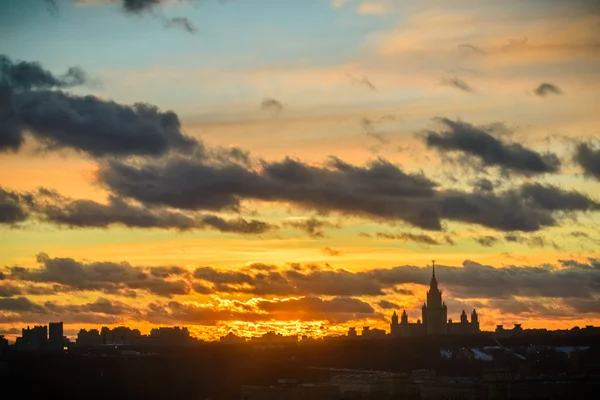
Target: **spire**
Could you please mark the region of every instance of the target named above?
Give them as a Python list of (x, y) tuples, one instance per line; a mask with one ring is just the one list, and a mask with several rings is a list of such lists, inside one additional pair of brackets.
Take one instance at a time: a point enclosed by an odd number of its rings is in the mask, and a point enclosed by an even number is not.
[(437, 291), (438, 289), (437, 282), (435, 274), (435, 260), (432, 260), (432, 269), (433, 267), (432, 277), (430, 283), (430, 290), (432, 290)]

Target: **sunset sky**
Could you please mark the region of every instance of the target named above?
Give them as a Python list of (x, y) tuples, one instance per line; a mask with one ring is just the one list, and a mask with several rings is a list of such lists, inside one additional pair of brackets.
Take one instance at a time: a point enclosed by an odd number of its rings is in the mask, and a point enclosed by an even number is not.
[(349, 326), (387, 328), (392, 311), (406, 309), (412, 322), (419, 318), (434, 261), (451, 319), (476, 307), (484, 330), (520, 322), (524, 328), (566, 328), (600, 323), (600, 5), (597, 0), (119, 0), (1, 0), (0, 5), (0, 333), (13, 339), (23, 326), (64, 320), (66, 334), (73, 337), (80, 328), (126, 325), (148, 332), (153, 326), (186, 325), (195, 336), (210, 340), (230, 332), (251, 337), (271, 330), (315, 336), (345, 332)]

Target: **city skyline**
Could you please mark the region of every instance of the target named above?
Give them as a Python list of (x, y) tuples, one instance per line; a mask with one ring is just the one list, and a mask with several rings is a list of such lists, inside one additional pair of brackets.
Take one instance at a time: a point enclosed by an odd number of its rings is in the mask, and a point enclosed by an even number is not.
[(161, 326), (187, 326), (192, 336), (212, 341), (230, 333), (251, 338), (271, 332), (319, 337), (346, 334), (350, 326), (389, 330), (393, 311), (415, 322), (430, 300), (432, 259), (448, 313), (436, 304), (436, 325), (475, 318), (482, 331), (493, 331), (497, 325), (558, 329), (600, 324), (600, 149), (597, 106), (600, 102), (600, 7), (593, 0), (459, 1), (451, 5), (437, 0), (181, 1), (159, 0), (9, 0), (0, 2), (0, 186), (0, 334), (14, 339), (24, 327), (62, 320), (70, 338), (82, 328), (127, 326), (145, 333)]

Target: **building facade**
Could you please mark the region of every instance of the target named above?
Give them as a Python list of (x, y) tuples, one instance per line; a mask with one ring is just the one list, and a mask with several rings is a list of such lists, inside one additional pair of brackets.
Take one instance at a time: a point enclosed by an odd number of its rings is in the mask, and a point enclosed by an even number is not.
[(429, 289), (427, 293), (427, 298), (422, 307), (422, 318), (415, 323), (410, 323), (405, 309), (401, 314), (400, 321), (396, 312), (392, 315), (392, 319), (390, 329), (392, 336), (411, 337), (429, 335), (460, 335), (475, 334), (480, 332), (478, 316), (476, 310), (472, 310), (470, 322), (464, 309), (460, 318), (460, 322), (455, 322), (447, 318), (448, 313), (446, 304), (443, 300), (442, 292), (439, 288), (435, 273), (435, 262), (432, 266), (433, 271)]

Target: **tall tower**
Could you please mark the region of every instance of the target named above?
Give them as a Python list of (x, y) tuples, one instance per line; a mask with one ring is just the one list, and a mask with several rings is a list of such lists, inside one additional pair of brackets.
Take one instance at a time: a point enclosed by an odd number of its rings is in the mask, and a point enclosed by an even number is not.
[(432, 277), (430, 283), (430, 288), (427, 294), (427, 302), (423, 305), (422, 310), (423, 323), (425, 324), (425, 330), (427, 334), (436, 335), (443, 335), (447, 334), (447, 308), (445, 304), (442, 300), (442, 293), (439, 289), (437, 280), (435, 274), (435, 261), (432, 261)]
[(396, 336), (399, 335), (398, 316), (396, 312), (394, 311), (393, 315), (392, 315), (390, 327), (390, 332), (392, 336)]
[(474, 333), (479, 333), (480, 331), (480, 327), (479, 322), (478, 315), (475, 309), (473, 309), (471, 316), (471, 321), (472, 329)]

